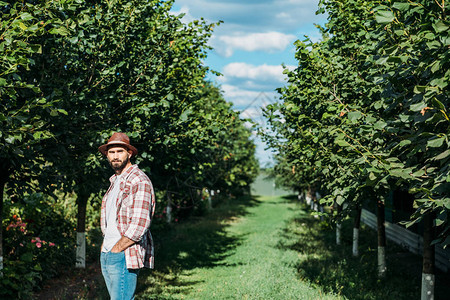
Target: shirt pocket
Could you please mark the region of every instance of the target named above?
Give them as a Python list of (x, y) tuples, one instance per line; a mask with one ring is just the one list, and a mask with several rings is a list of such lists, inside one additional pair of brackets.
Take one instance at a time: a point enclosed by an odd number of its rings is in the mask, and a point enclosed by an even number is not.
[(122, 202), (122, 206), (123, 205), (127, 207), (130, 207), (132, 204), (132, 197), (131, 188), (129, 186), (125, 186), (122, 192), (121, 198)]

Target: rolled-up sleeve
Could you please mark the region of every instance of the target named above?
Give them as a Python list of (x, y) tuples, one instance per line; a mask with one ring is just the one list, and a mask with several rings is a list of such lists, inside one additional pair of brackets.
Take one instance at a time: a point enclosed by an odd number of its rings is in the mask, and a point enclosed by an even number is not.
[(152, 198), (153, 196), (152, 186), (147, 182), (139, 182), (133, 185), (131, 192), (132, 202), (129, 208), (128, 221), (125, 230), (124, 236), (136, 242), (140, 241), (149, 228), (151, 223), (151, 218), (152, 206), (154, 202)]

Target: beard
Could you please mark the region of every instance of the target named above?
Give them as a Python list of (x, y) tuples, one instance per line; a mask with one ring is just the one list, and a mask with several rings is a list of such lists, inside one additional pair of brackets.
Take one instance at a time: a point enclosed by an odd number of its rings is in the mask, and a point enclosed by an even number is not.
[(123, 170), (125, 166), (126, 166), (129, 161), (129, 158), (128, 155), (124, 161), (117, 160), (109, 161), (109, 163), (113, 170), (117, 172)]

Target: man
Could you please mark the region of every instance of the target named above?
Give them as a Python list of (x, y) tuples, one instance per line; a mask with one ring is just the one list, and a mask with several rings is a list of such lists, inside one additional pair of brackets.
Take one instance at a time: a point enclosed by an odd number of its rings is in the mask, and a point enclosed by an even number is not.
[(121, 299), (134, 299), (139, 269), (144, 267), (153, 268), (154, 260), (154, 252), (152, 238), (149, 229), (155, 208), (155, 197), (151, 181), (143, 171), (131, 163), (130, 158), (136, 156), (138, 152), (136, 148), (130, 144), (130, 138), (125, 133), (114, 133), (105, 145), (100, 146), (98, 150), (106, 156), (115, 173), (110, 179), (111, 184), (102, 201), (101, 212), (101, 227), (104, 238), (101, 253), (101, 267), (108, 291), (112, 300)]

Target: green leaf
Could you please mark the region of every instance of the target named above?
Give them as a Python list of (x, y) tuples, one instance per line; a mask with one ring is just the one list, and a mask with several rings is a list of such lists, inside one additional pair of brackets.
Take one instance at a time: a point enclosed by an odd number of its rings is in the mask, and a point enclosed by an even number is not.
[(429, 40), (433, 40), (435, 39), (435, 35), (431, 32), (427, 32), (429, 33), (426, 33), (424, 37)]
[(79, 39), (78, 40), (78, 36), (76, 36), (69, 39), (69, 41), (70, 43), (75, 44), (77, 43)]
[(54, 28), (53, 28), (48, 32), (52, 34), (56, 34), (60, 35), (65, 36), (69, 34), (69, 32), (65, 27), (61, 26), (60, 27)]
[(351, 145), (347, 142), (348, 141), (342, 140), (338, 139), (340, 140), (335, 140), (335, 143), (340, 146), (344, 146), (343, 147)]
[(444, 104), (442, 102), (435, 98), (433, 98), (432, 102), (440, 109), (445, 111), (446, 110)]
[(412, 176), (417, 177), (423, 176), (425, 174), (425, 170), (421, 169), (422, 170), (417, 171), (412, 174)]
[(357, 111), (352, 111), (348, 113), (348, 119), (354, 123), (362, 116), (361, 112)]
[(431, 69), (432, 73), (434, 73), (440, 70), (440, 64), (438, 60), (434, 61), (431, 65)]
[(419, 102), (419, 103), (411, 105), (410, 108), (411, 111), (415, 112), (420, 111), (427, 106), (425, 102)]
[(188, 109), (184, 111), (180, 116), (180, 120), (183, 122), (185, 122), (188, 118), (188, 117), (192, 112), (192, 110), (190, 109)]
[(43, 270), (41, 266), (39, 265), (41, 264), (37, 264), (34, 266), (34, 270), (37, 271), (42, 271)]
[(21, 19), (25, 21), (27, 21), (33, 19), (33, 17), (30, 13), (24, 12), (26, 13), (22, 13), (20, 16)]
[(442, 138), (438, 138), (431, 140), (430, 139), (427, 143), (427, 147), (437, 148), (438, 147), (442, 146), (445, 140), (445, 137), (440, 137)]
[(390, 170), (389, 171), (390, 175), (396, 177), (404, 178), (405, 179), (409, 179), (413, 178), (409, 173), (404, 170), (406, 169), (392, 169)]
[(22, 30), (26, 30), (28, 28), (23, 22), (19, 22), (19, 26)]
[(449, 26), (445, 24), (442, 20), (438, 20), (437, 22), (433, 24), (433, 27), (437, 33), (444, 32), (448, 31), (449, 30)]
[(33, 138), (37, 140), (39, 140), (43, 132), (39, 131), (38, 131), (34, 133), (33, 134)]
[(448, 149), (445, 151), (433, 158), (435, 160), (439, 160), (444, 159), (450, 155), (450, 150)]
[(401, 147), (411, 144), (411, 141), (409, 140), (403, 140), (397, 145), (400, 147)]
[(161, 99), (162, 106), (166, 108), (170, 107), (170, 105), (169, 101), (163, 99), (162, 101)]
[(65, 114), (63, 115), (68, 115), (68, 112), (66, 110), (62, 109), (57, 109), (58, 113)]
[(407, 3), (406, 3), (397, 2), (393, 3), (392, 7), (397, 9), (401, 11), (405, 11), (409, 9), (410, 5), (411, 4)]
[(323, 121), (324, 120), (327, 119), (331, 117), (333, 117), (333, 115), (329, 113), (325, 112), (322, 116)]
[(385, 24), (389, 23), (393, 21), (395, 17), (393, 12), (388, 10), (389, 11), (377, 11), (375, 18), (377, 22), (381, 24)]
[(433, 40), (435, 41), (428, 42), (426, 43), (429, 49), (439, 49), (441, 47), (441, 43), (439, 41)]
[(425, 86), (415, 86), (414, 89), (414, 93), (418, 94), (423, 93), (426, 91), (427, 87)]
[(345, 201), (345, 198), (339, 195), (336, 197), (336, 201), (338, 205), (342, 205)]
[(377, 121), (374, 125), (374, 128), (378, 130), (383, 130), (387, 125), (387, 123), (383, 121), (379, 120), (381, 121)]

